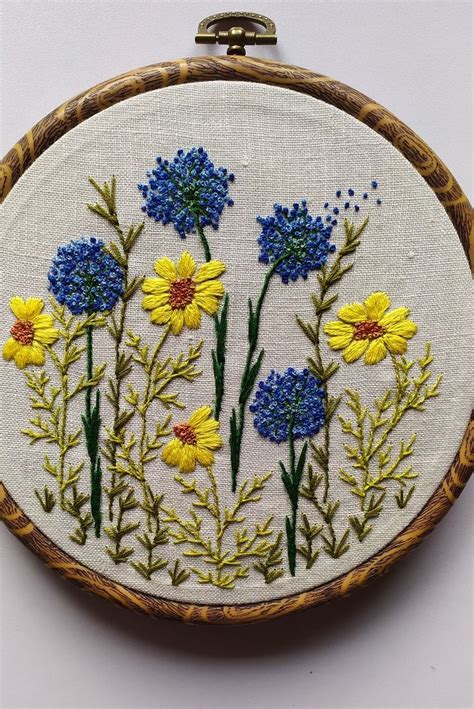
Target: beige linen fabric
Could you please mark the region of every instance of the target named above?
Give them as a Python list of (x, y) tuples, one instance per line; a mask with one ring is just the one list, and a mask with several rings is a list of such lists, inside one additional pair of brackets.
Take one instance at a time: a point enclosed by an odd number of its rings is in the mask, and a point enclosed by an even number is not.
[[(246, 348), (246, 300), (257, 296), (266, 270), (258, 261), (256, 214), (270, 215), (274, 201), (289, 205), (305, 196), (315, 216), (339, 188), (354, 187), (359, 195), (375, 177), (383, 204), (377, 208), (374, 198), (354, 219), (360, 223), (367, 214), (371, 220), (358, 251), (354, 270), (340, 283), (338, 304), (361, 301), (374, 290), (388, 291), (393, 307), (408, 306), (419, 330), (409, 346), (410, 357), (421, 356), (427, 339), (433, 344), (433, 371), (444, 375), (440, 396), (420, 415), (412, 412), (399, 427), (395, 440), (418, 433), (412, 464), (420, 473), (414, 496), (405, 510), (398, 510), (392, 495), (387, 493), (384, 512), (363, 544), (352, 535), (350, 551), (336, 561), (323, 553), (310, 571), (299, 558), (296, 578), (287, 575), (267, 587), (255, 570), (232, 591), (199, 584), (193, 577), (180, 587), (173, 588), (164, 572), (148, 583), (127, 564), (115, 566), (104, 551), (106, 537), (96, 540), (92, 534), (84, 548), (69, 542), (70, 518), (56, 509), (48, 516), (41, 510), (32, 489), (53, 483), (42, 470), (42, 459), (49, 445), (31, 446), (20, 432), (31, 415), (24, 379), (13, 363), (2, 362), (1, 394), (3, 409), (2, 478), (15, 500), (52, 541), (82, 563), (116, 581), (166, 598), (201, 603), (242, 603), (275, 598), (309, 589), (345, 573), (381, 549), (416, 516), (436, 489), (452, 461), (468, 421), (474, 393), (469, 372), (472, 361), (472, 287), (467, 263), (456, 233), (439, 201), (419, 174), (388, 142), (354, 118), (318, 100), (284, 89), (248, 83), (219, 81), (172, 87), (138, 96), (105, 110), (66, 134), (29, 168), (2, 206), (2, 284), (1, 317), (4, 340), (13, 321), (7, 304), (11, 295), (47, 297), (47, 272), (58, 245), (84, 235), (97, 235), (108, 241), (111, 235), (106, 225), (84, 207), (95, 198), (87, 176), (102, 182), (116, 174), (118, 211), (123, 225), (142, 220), (142, 199), (136, 187), (159, 154), (170, 159), (180, 147), (204, 146), (216, 166), (225, 166), (237, 176), (231, 191), (236, 206), (224, 210), (218, 231), (207, 230), (213, 256), (226, 262), (227, 272), (223, 278), (231, 298), (225, 393), (221, 420), (224, 440), (228, 440), (228, 417), (237, 397)], [(305, 281), (284, 285), (277, 276), (272, 280), (262, 319), (260, 341), (266, 352), (260, 379), (272, 369), (303, 368), (311, 346), (295, 322), (295, 314), (313, 320), (311, 298), (316, 282), (314, 273)], [(241, 479), (273, 470), (260, 504), (247, 507), (247, 524), (274, 514), (274, 526), (282, 528), (289, 506), (278, 471), (278, 459), (287, 459), (287, 448), (261, 439), (248, 416), (242, 452)], [(186, 247), (200, 264), (204, 260), (197, 235), (181, 240), (173, 228), (146, 219), (146, 228), (132, 256), (131, 273), (153, 275), (153, 261), (165, 254), (176, 260)], [(204, 352), (199, 364), (204, 373), (195, 383), (178, 387), (188, 412), (205, 403), (212, 403), (213, 389), (210, 355), (214, 335), (212, 319), (204, 316), (201, 329), (170, 340), (167, 351), (177, 353), (189, 343), (204, 339)], [(373, 366), (342, 366), (330, 383), (334, 393), (349, 387), (359, 390), (364, 401), (373, 401), (393, 380), (389, 361)], [(340, 426), (334, 419), (331, 434), (331, 495), (342, 500), (337, 525), (339, 533), (346, 527), (348, 514), (357, 513), (357, 501), (335, 473), (346, 463)], [(159, 461), (150, 471), (150, 484), (165, 493), (167, 501), (185, 515), (191, 503), (173, 480), (174, 471)], [(231, 503), (229, 453), (227, 444), (218, 454), (215, 469), (223, 502)], [(135, 297), (129, 312), (129, 323), (150, 342), (159, 336)], [(95, 362), (112, 361), (112, 344), (105, 332), (95, 332)], [(173, 560), (181, 548), (168, 544), (159, 553)], [(79, 423), (83, 402), (78, 400), (71, 417)], [(106, 425), (112, 415), (104, 399), (102, 414)], [(300, 508), (316, 521), (312, 508), (303, 502)], [(334, 231), (334, 242), (341, 244), (341, 228)], [(139, 382), (139, 372), (134, 370), (131, 380)]]

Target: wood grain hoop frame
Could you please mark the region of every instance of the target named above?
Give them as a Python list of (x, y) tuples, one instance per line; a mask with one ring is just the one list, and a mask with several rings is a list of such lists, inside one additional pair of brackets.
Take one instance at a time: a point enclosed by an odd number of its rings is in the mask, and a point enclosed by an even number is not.
[[(364, 123), (393, 144), (422, 175), (449, 215), (472, 267), (474, 263), (474, 235), (472, 229), (473, 213), (467, 198), (447, 168), (426, 144), (410, 129), (383, 107), (357, 91), (335, 80), (308, 70), (268, 60), (234, 56), (214, 57), (208, 56), (166, 62), (134, 70), (104, 82), (64, 103), (37, 123), (7, 154), (0, 165), (0, 202), (5, 197), (34, 160), (66, 133), (83, 121), (108, 107), (144, 92), (184, 83), (218, 80), (255, 82), (286, 88), (314, 97), (340, 109)], [(370, 558), (349, 572), (311, 590), (286, 597), (254, 604), (232, 605), (200, 605), (163, 599), (137, 591), (106, 578), (79, 563), (52, 543), (27, 517), (0, 482), (0, 516), (12, 533), (49, 566), (84, 589), (131, 609), (154, 616), (178, 619), (188, 622), (227, 623), (244, 623), (262, 621), (325, 602), (338, 596), (343, 596), (385, 572), (399, 559), (421, 542), (433, 529), (454, 503), (469, 479), (474, 467), (474, 421), (472, 417), (452, 465), (439, 486), (418, 515), (400, 534)]]

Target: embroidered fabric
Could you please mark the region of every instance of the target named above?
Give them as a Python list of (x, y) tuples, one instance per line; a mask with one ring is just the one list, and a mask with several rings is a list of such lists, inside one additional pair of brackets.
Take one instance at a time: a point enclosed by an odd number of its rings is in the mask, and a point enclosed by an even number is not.
[[(2, 330), (9, 343), (2, 366), (2, 400), (5, 416), (1, 471), (5, 485), (29, 517), (59, 546), (84, 564), (131, 587), (168, 598), (205, 603), (243, 603), (289, 595), (337, 577), (372, 555), (403, 529), (432, 495), (453, 459), (469, 417), (473, 396), (469, 367), (473, 351), (471, 278), (457, 235), (438, 200), (418, 173), (389, 143), (355, 119), (315, 99), (283, 89), (239, 82), (211, 82), (172, 87), (140, 96), (107, 109), (66, 134), (32, 165), (2, 205)], [(108, 249), (99, 255), (120, 286), (103, 293), (114, 317), (89, 307), (81, 270), (79, 293), (49, 271), (59, 247), (73, 243)], [(167, 203), (173, 192), (159, 163), (159, 183), (166, 182), (167, 195), (152, 198), (144, 187), (158, 155), (171, 162), (180, 148), (177, 183), (202, 166), (213, 187), (194, 202), (206, 215), (200, 223), (188, 202)], [(52, 418), (62, 396), (67, 397), (69, 444), (58, 487), (59, 460), (55, 443), (20, 432), (41, 430), (34, 418)], [(67, 358), (68, 393), (51, 389), (59, 370), (49, 351)], [(60, 296), (57, 304), (49, 304), (48, 271)], [(204, 145), (207, 157), (195, 151), (185, 165), (187, 152)], [(222, 191), (213, 207), (213, 188)]]

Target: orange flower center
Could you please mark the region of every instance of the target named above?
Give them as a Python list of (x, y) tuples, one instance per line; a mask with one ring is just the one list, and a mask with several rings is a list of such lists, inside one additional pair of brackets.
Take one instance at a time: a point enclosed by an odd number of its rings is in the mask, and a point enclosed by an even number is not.
[(173, 428), (174, 433), (177, 438), (185, 444), (192, 445), (196, 445), (197, 440), (195, 432), (193, 428), (190, 424), (186, 423), (177, 423)]
[(180, 279), (177, 279), (170, 284), (169, 303), (172, 309), (183, 309), (194, 300), (193, 299), (196, 287), (192, 278), (184, 278)]
[(10, 331), (10, 333), (14, 339), (23, 345), (29, 345), (33, 342), (34, 338), (34, 328), (31, 322), (19, 320), (15, 322)]
[(358, 323), (354, 326), (355, 328), (353, 338), (356, 340), (361, 340), (365, 339), (372, 340), (379, 338), (385, 333), (385, 329), (380, 325), (376, 322), (372, 321), (365, 321)]

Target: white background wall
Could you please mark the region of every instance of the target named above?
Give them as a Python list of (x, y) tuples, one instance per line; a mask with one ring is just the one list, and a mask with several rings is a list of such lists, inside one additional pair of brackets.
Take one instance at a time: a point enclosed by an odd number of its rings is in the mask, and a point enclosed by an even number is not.
[[(472, 531), (473, 484), (469, 486), (453, 510), (427, 541), (384, 578), (345, 600), (264, 625), (244, 627), (190, 627), (167, 622), (154, 622), (87, 595), (57, 578), (2, 528), (0, 532), (0, 704), (4, 709), (23, 708), (131, 709), (292, 708), (465, 708), (472, 706)], [(273, 48), (251, 48), (248, 53), (304, 66), (330, 75), (353, 86), (385, 105), (420, 134), (448, 165), (472, 199), (472, 70), (472, 17), (470, 1), (411, 0), (265, 1), (246, 2), (245, 9), (270, 15), (278, 25), (279, 45)], [(0, 153), (4, 152), (41, 117), (69, 97), (105, 79), (135, 67), (182, 56), (224, 52), (222, 47), (194, 47), (193, 36), (199, 20), (208, 14), (242, 7), (241, 3), (198, 0), (2, 0), (2, 123)]]

